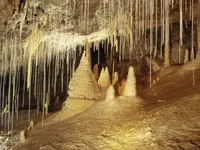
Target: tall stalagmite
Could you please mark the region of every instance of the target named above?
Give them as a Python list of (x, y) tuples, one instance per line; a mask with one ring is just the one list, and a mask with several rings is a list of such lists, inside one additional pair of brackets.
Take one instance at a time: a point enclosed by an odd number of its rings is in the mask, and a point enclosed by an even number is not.
[(131, 66), (130, 66), (128, 71), (127, 80), (125, 84), (124, 90), (123, 92), (123, 96), (126, 96), (131, 97), (136, 96), (136, 80), (134, 70), (135, 69)]
[(106, 97), (106, 101), (111, 101), (115, 99), (115, 91), (113, 85), (110, 85), (108, 89), (107, 88)]
[(69, 96), (75, 98), (95, 99), (99, 99), (98, 98), (100, 92), (95, 76), (92, 71), (91, 68), (88, 58), (88, 56), (85, 56), (85, 52), (84, 52), (81, 59), (79, 67), (78, 67), (73, 76), (69, 84)]
[(110, 77), (108, 69), (108, 67), (106, 67), (104, 71), (104, 69), (102, 69), (98, 82), (98, 84), (99, 84), (101, 88), (107, 89), (110, 85), (111, 84), (110, 81)]

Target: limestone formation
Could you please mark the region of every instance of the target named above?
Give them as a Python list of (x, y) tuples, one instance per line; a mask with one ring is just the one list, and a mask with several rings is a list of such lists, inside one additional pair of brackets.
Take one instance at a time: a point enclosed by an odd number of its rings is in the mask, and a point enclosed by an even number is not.
[(25, 130), (22, 130), (20, 133), (20, 143), (25, 143), (26, 139), (25, 138)]
[(115, 99), (115, 91), (113, 85), (110, 85), (108, 89), (107, 88), (106, 97), (106, 101), (111, 101)]
[(75, 72), (69, 84), (69, 96), (75, 98), (95, 99), (98, 99), (99, 93), (100, 92), (99, 87), (95, 78), (95, 76), (91, 70), (91, 67), (87, 56), (85, 56), (85, 52), (84, 52), (80, 62), (79, 66)]
[(32, 130), (34, 127), (34, 121), (32, 121), (34, 120), (30, 121), (30, 126)]
[(31, 120), (27, 129), (28, 130), (32, 130), (34, 127), (34, 122), (35, 121)]
[(110, 85), (111, 84), (110, 81), (110, 77), (108, 69), (108, 67), (106, 67), (104, 71), (104, 69), (102, 69), (98, 82), (98, 83), (101, 88), (107, 89)]
[(136, 96), (136, 80), (134, 70), (135, 69), (131, 66), (130, 65), (128, 72), (127, 81), (126, 81), (123, 93), (123, 96), (126, 96), (131, 97)]
[(156, 80), (153, 80), (152, 86), (153, 85), (155, 85), (156, 84)]
[(188, 49), (185, 49), (185, 53), (184, 64), (188, 62), (189, 60), (189, 53)]

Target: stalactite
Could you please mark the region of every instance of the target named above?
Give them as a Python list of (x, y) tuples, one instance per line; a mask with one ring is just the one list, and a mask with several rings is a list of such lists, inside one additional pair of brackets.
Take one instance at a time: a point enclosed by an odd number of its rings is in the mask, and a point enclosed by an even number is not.
[(169, 1), (165, 1), (164, 6), (165, 4), (165, 63), (164, 61), (165, 67), (168, 67), (170, 65), (169, 58), (169, 4), (170, 6)]
[(22, 31), (25, 19), (27, 12), (27, 8), (28, 4), (26, 3), (25, 2), (24, 11), (21, 15), (20, 26), (20, 37), (21, 39)]
[(155, 35), (155, 42), (154, 55), (154, 59), (157, 55), (157, 51), (158, 41), (158, 0), (155, 0), (155, 10), (156, 20), (155, 18), (156, 23), (156, 27), (154, 28), (156, 28)]
[(30, 36), (28, 37), (27, 38), (23, 45), (24, 45), (24, 49), (25, 51), (28, 47), (29, 53), (28, 64), (28, 68), (27, 83), (27, 87), (28, 89), (31, 85), (30, 86), (31, 82), (31, 75), (32, 63), (32, 59), (33, 55), (38, 48), (38, 45), (39, 47), (41, 41), (42, 33), (38, 28), (37, 25), (34, 30), (32, 32)]
[(163, 34), (164, 24), (164, 20), (163, 13), (164, 15), (163, 6), (163, 0), (161, 0), (161, 8), (160, 6), (161, 11), (160, 15), (161, 15), (160, 19), (161, 21), (161, 25), (162, 23), (161, 28), (161, 34), (160, 47), (160, 58), (162, 59), (163, 56), (162, 51), (163, 40), (164, 38), (163, 39), (164, 33)]
[(191, 52), (192, 50), (191, 54), (192, 52), (191, 56), (192, 54), (193, 68), (193, 86), (195, 86), (195, 73), (194, 64), (195, 66), (194, 58), (195, 60), (194, 51), (194, 9), (193, 4), (194, 6), (194, 0), (191, 0), (191, 12), (192, 10), (191, 15), (192, 26), (191, 31)]
[(181, 63), (181, 49), (183, 45), (183, 38), (182, 40), (183, 36), (183, 17), (182, 4), (182, 0), (179, 0), (180, 15), (180, 29), (179, 34), (180, 32), (180, 38), (179, 51), (179, 63)]
[(151, 0), (149, 4), (150, 9), (149, 7), (150, 15), (150, 62), (149, 66), (150, 70), (149, 73), (150, 71), (150, 89), (152, 86), (152, 59), (153, 45), (153, 21), (154, 7), (154, 0)]

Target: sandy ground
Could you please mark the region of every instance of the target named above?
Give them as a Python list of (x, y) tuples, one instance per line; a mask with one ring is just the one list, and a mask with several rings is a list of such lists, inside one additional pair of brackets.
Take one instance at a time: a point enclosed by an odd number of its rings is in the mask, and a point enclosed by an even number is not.
[[(192, 86), (192, 71), (177, 67), (171, 67), (158, 73), (154, 78), (159, 78), (159, 81), (150, 89), (146, 86), (138, 84), (138, 97), (136, 98), (119, 97), (114, 101), (110, 102), (100, 101), (94, 103), (93, 105), (68, 119), (62, 119), (58, 122), (56, 122), (52, 119), (52, 123), (42, 128), (40, 123), (30, 132), (26, 142), (15, 149), (22, 150), (138, 150), (172, 150), (170, 149), (179, 150), (179, 149), (192, 150), (200, 149), (200, 73), (200, 69), (195, 71), (196, 81), (196, 85)], [(51, 119), (47, 119), (49, 123)]]

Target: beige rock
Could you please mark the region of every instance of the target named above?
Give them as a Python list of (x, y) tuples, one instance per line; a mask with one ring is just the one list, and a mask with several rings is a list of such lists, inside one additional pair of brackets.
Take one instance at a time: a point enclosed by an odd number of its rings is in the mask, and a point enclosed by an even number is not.
[(108, 69), (108, 67), (106, 67), (105, 70), (102, 69), (98, 82), (99, 86), (102, 88), (107, 89), (110, 85), (111, 84), (110, 81), (110, 77)]
[(22, 130), (20, 133), (20, 143), (25, 143), (26, 139), (25, 138), (25, 130)]
[(153, 85), (155, 85), (156, 84), (156, 80), (153, 80)]
[(185, 55), (184, 60), (184, 64), (188, 62), (189, 60), (189, 53), (188, 49), (185, 49)]
[(136, 96), (137, 92), (136, 91), (136, 81), (134, 69), (132, 66), (130, 66), (128, 71), (127, 80), (124, 87), (123, 96), (127, 96), (129, 97)]
[(107, 88), (106, 97), (106, 101), (111, 101), (115, 99), (115, 91), (113, 85), (110, 85), (108, 89)]
[(90, 99), (97, 99), (99, 98), (100, 90), (96, 78), (95, 80), (95, 76), (93, 73), (91, 69), (91, 67), (88, 56), (85, 56), (85, 52), (84, 52), (80, 62), (79, 66), (75, 72), (71, 80), (70, 79), (69, 88), (68, 94), (69, 92), (69, 97), (77, 98)]

